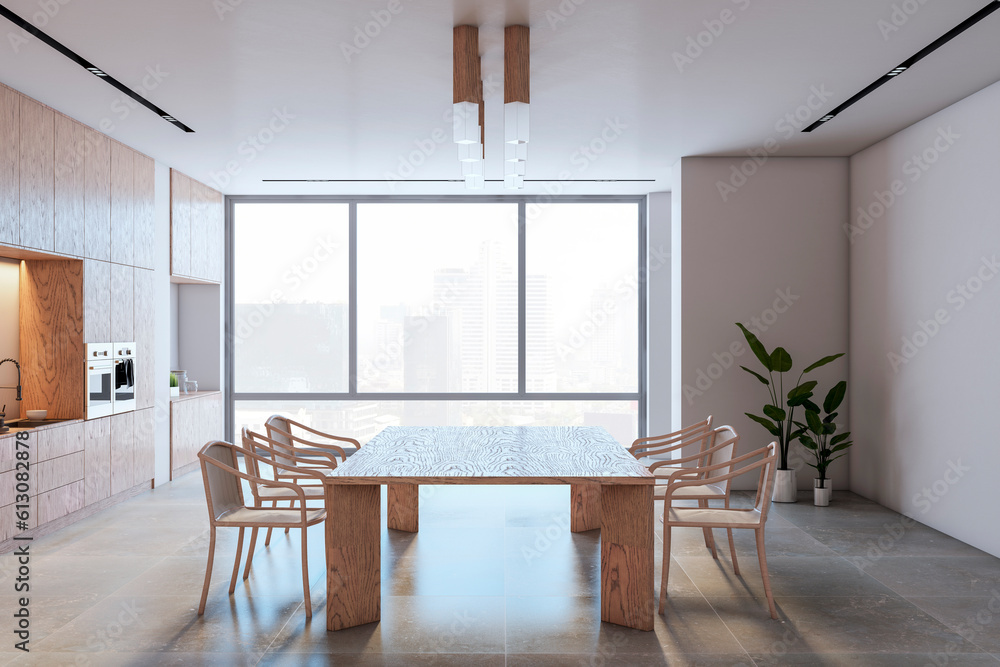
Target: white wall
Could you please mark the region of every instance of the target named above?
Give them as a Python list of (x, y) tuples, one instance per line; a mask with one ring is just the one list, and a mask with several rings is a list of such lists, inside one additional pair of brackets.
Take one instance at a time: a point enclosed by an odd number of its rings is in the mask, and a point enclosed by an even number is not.
[(672, 431), (670, 358), (671, 352), (671, 296), (670, 292), (671, 194), (661, 192), (648, 195), (647, 228), (647, 300), (647, 396), (648, 400), (647, 431), (649, 435), (663, 434)]
[[(19, 333), (19, 294), (20, 260), (0, 258), (0, 359), (13, 358), (20, 362)], [(14, 419), (19, 417), (20, 406), (16, 401), (16, 390), (0, 389), (0, 406), (7, 405), (6, 419)], [(0, 367), (0, 386), (15, 386), (17, 382), (17, 370), (13, 364), (7, 363)]]
[(205, 285), (183, 284), (178, 286), (178, 337), (178, 368), (186, 370), (188, 379), (199, 381), (199, 391), (222, 389), (224, 359), (223, 352), (223, 294), (221, 285)]
[(1000, 403), (1000, 286), (995, 261), (1000, 255), (1000, 131), (1000, 84), (996, 84), (852, 157), (851, 205), (854, 240), (851, 245), (851, 414), (857, 443), (851, 462), (853, 490), (1000, 557), (1000, 532), (994, 529), (995, 479), (1000, 457), (993, 418)]
[[(673, 305), (679, 336), (674, 335), (675, 424), (687, 424), (713, 414), (716, 425), (731, 424), (741, 436), (740, 452), (761, 447), (772, 439), (766, 431), (743, 415), (747, 412), (758, 413), (767, 401), (766, 389), (738, 366), (758, 367), (735, 322), (757, 328), (762, 341), (769, 350), (781, 345), (791, 353), (797, 371), (826, 355), (848, 351), (848, 240), (842, 229), (847, 220), (849, 166), (847, 158), (771, 158), (761, 167), (748, 158), (684, 158), (674, 168), (674, 257), (684, 256), (674, 270)], [(847, 364), (842, 360), (814, 373), (823, 395), (837, 381), (847, 377)], [(795, 443), (790, 460), (799, 470), (799, 488), (811, 488), (814, 471), (794, 455), (804, 450)], [(849, 488), (846, 458), (831, 469), (836, 489)], [(742, 183), (732, 172), (743, 167), (752, 174), (734, 193), (719, 183)], [(740, 488), (752, 487), (757, 480), (741, 480)], [(848, 423), (848, 415), (843, 410), (837, 422)]]

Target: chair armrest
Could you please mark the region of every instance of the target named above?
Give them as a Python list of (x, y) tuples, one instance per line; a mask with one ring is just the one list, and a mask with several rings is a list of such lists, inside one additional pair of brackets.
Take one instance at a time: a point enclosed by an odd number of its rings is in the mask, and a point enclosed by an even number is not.
[(288, 418), (283, 418), (291, 425), (324, 438), (345, 442), (357, 448), (360, 448), (360, 443), (356, 440), (351, 438), (325, 433)]
[(698, 479), (689, 478), (681, 479), (692, 472), (678, 471), (670, 476), (664, 496), (665, 501), (671, 499), (675, 490), (679, 488), (695, 486), (701, 486), (711, 483), (717, 483), (734, 478), (761, 468), (775, 459), (777, 453), (772, 453), (751, 464), (725, 474), (709, 479), (703, 476), (705, 472), (734, 465), (748, 459), (760, 456), (771, 449), (770, 445), (726, 462), (704, 467), (690, 469), (700, 475)]
[[(684, 463), (699, 460), (705, 459), (716, 451), (725, 447), (732, 443), (732, 439), (728, 439), (709, 448), (702, 450), (697, 454), (676, 459), (660, 461), (655, 462), (648, 467), (651, 472), (657, 468), (667, 466), (675, 466), (680, 463)], [(692, 468), (689, 470), (705, 470), (704, 466), (699, 468)]]
[[(271, 427), (268, 431), (277, 433), (284, 437), (288, 438), (292, 443), (298, 443), (313, 448), (312, 454), (316, 455), (320, 454), (324, 454), (328, 456), (340, 456), (341, 461), (346, 461), (347, 455), (344, 449), (336, 445), (325, 443), (320, 443), (308, 440), (284, 431), (275, 427)], [(295, 448), (299, 451), (304, 452), (310, 451), (302, 448)]]

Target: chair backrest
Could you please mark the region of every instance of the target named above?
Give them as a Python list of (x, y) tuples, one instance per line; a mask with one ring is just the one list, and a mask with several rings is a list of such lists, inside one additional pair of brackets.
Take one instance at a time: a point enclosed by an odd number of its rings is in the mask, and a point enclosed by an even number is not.
[(235, 445), (220, 441), (208, 442), (198, 455), (201, 463), (210, 518), (214, 521), (230, 511), (244, 507), (244, 498), (240, 479), (229, 471), (219, 466), (239, 470)]
[[(739, 436), (731, 426), (722, 426), (713, 430), (713, 450), (707, 457), (707, 461), (699, 464), (703, 466), (713, 466), (721, 464), (730, 463), (734, 457), (739, 438)], [(711, 479), (723, 477), (732, 471), (732, 464), (721, 467), (706, 472), (706, 478)], [(731, 484), (731, 478), (726, 478), (722, 482), (727, 491)]]
[[(292, 434), (291, 426), (286, 418), (280, 415), (276, 414), (268, 418), (265, 422), (265, 428), (267, 432), (267, 437), (279, 445), (292, 446), (292, 443), (286, 434)], [(291, 464), (292, 460), (277, 454), (275, 460), (284, 464)]]
[(657, 436), (651, 436), (634, 441), (629, 450), (638, 458), (655, 455), (664, 450), (675, 448), (679, 445), (688, 446), (698, 444), (700, 453), (712, 446), (713, 433), (711, 427), (713, 417), (710, 415), (705, 419), (685, 427), (675, 432)]
[(769, 444), (766, 448), (768, 452), (764, 459), (766, 463), (761, 469), (759, 478), (757, 495), (755, 501), (755, 508), (761, 513), (761, 523), (765, 523), (771, 504), (771, 500), (777, 464), (778, 444), (775, 440)]

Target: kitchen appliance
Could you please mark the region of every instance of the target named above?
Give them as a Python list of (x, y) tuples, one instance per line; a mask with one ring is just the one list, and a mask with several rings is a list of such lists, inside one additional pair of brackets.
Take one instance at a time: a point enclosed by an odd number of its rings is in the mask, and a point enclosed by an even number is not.
[(113, 405), (113, 414), (134, 411), (136, 406), (135, 391), (135, 341), (130, 342), (118, 342), (113, 344), (114, 378)]
[(114, 368), (113, 345), (109, 343), (87, 343), (86, 348), (85, 368), (86, 372), (86, 418), (91, 419), (113, 415), (114, 383)]

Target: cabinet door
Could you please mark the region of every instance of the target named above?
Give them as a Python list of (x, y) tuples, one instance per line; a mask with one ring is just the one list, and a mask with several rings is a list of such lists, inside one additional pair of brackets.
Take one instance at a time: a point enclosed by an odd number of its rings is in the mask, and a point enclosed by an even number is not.
[(84, 343), (90, 343), (113, 342), (111, 334), (111, 263), (94, 260), (85, 260), (84, 268)]
[(129, 489), (136, 484), (133, 480), (134, 460), (134, 412), (127, 412), (110, 417), (111, 424), (110, 473), (110, 493), (113, 495)]
[(210, 274), (209, 261), (209, 226), (210, 210), (209, 189), (198, 181), (191, 181), (192, 202), (191, 213), (191, 276), (200, 279), (208, 279)]
[(54, 251), (80, 257), (85, 256), (85, 196), (86, 184), (84, 158), (85, 154), (84, 127), (78, 123), (58, 113), (55, 117), (55, 172)]
[(0, 84), (0, 137), (5, 137), (0, 143), (0, 243), (19, 245), (19, 212), (20, 102), (20, 94)]
[(201, 449), (207, 442), (215, 440), (224, 440), (224, 418), (221, 393), (213, 393), (200, 399), (202, 431), (197, 451)]
[(134, 423), (133, 476), (133, 485), (141, 483), (151, 483), (155, 474), (155, 409), (147, 409), (134, 412)]
[(155, 162), (150, 158), (136, 152), (133, 156), (134, 172), (134, 199), (135, 203), (134, 216), (134, 259), (133, 264), (138, 267), (149, 269), (155, 269), (155, 215), (154, 211), (155, 197)]
[(133, 150), (113, 140), (110, 145), (111, 186), (110, 233), (111, 260), (116, 263), (134, 265), (134, 195)]
[(20, 117), (20, 245), (27, 247), (51, 251), (54, 247), (54, 111), (22, 95)]
[(197, 399), (186, 399), (171, 402), (171, 468), (172, 474), (197, 460), (197, 451), (196, 446), (199, 429), (199, 407)]
[(191, 246), (192, 182), (186, 175), (171, 169), (171, 275), (191, 276)]
[(85, 196), (85, 226), (86, 256), (90, 258), (110, 261), (110, 140), (104, 135), (90, 128), (84, 128), (86, 149), (85, 168), (86, 189)]
[(134, 329), (134, 269), (130, 266), (125, 266), (118, 264), (110, 264), (111, 302), (110, 306), (111, 324), (111, 342), (126, 342), (135, 340)]
[(85, 421), (85, 503), (89, 505), (109, 497), (111, 486), (111, 417)]
[(135, 388), (137, 409), (150, 408), (155, 404), (155, 314), (154, 303), (155, 275), (153, 271), (136, 268), (134, 272), (134, 339), (136, 343), (136, 365)]
[(209, 230), (209, 279), (219, 283), (223, 281), (225, 269), (225, 211), (224, 196), (220, 193), (213, 190), (210, 207)]

